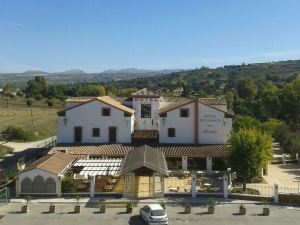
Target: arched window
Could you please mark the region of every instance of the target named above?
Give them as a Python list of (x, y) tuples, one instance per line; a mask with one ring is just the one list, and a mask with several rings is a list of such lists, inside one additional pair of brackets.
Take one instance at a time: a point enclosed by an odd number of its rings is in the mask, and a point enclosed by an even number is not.
[(26, 177), (26, 178), (22, 180), (21, 185), (21, 193), (32, 193), (32, 180), (28, 177)]
[(45, 184), (45, 193), (56, 193), (56, 184), (55, 180), (51, 177), (50, 177), (46, 179)]
[(44, 178), (42, 176), (38, 175), (33, 179), (32, 190), (32, 192), (35, 193), (44, 193), (45, 191), (45, 187)]

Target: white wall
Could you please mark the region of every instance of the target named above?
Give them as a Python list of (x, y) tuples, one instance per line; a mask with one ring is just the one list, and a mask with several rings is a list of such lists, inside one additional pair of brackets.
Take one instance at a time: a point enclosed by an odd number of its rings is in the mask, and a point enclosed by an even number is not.
[[(226, 118), (223, 112), (200, 103), (198, 105), (199, 109), (198, 124), (199, 128), (198, 135), (198, 142), (201, 144), (226, 144), (231, 130), (232, 124), (232, 118)], [(194, 102), (187, 105), (180, 107), (183, 108), (189, 108), (189, 117), (180, 117), (180, 108), (167, 112), (167, 117), (160, 117), (160, 143), (188, 143), (193, 144), (195, 140), (194, 137), (194, 125), (195, 127), (194, 108)], [(175, 128), (176, 136), (173, 138), (168, 136), (168, 128)]]
[[(58, 116), (57, 143), (74, 143), (74, 127), (78, 126), (82, 126), (82, 143), (109, 143), (109, 127), (117, 127), (117, 143), (131, 143), (131, 134), (133, 131), (134, 114), (130, 117), (124, 117), (124, 112), (99, 101), (96, 100), (77, 107), (66, 112), (66, 116)], [(111, 107), (111, 116), (102, 116), (102, 107)], [(100, 128), (100, 137), (92, 137), (92, 128)], [(66, 126), (64, 121), (65, 117), (67, 119)]]
[(16, 194), (18, 197), (20, 193), (21, 194), (21, 181), (27, 177), (31, 179), (33, 181), (34, 178), (39, 175), (43, 177), (44, 179), (44, 181), (48, 178), (50, 177), (54, 179), (56, 183), (56, 191), (57, 195), (60, 195), (61, 191), (61, 182), (58, 175), (51, 173), (38, 169), (34, 169), (17, 175), (16, 186)]
[[(194, 143), (194, 103), (190, 103), (190, 104), (180, 107), (183, 108), (188, 108), (189, 110), (189, 117), (180, 117), (180, 108), (175, 109), (171, 111), (167, 112), (167, 117), (161, 117), (160, 120), (160, 128), (159, 137), (160, 143)], [(175, 128), (175, 137), (168, 137), (168, 128)]]
[(224, 113), (220, 111), (200, 103), (199, 106), (199, 130), (200, 128), (199, 135), (198, 139), (201, 145), (202, 144), (226, 144), (227, 141), (231, 130), (232, 124), (232, 119), (230, 118), (225, 118), (225, 117)]
[[(135, 111), (135, 118), (137, 122), (136, 122), (135, 126), (135, 130), (158, 130), (159, 128), (159, 117), (158, 112), (160, 105), (160, 98), (133, 98), (133, 108)], [(151, 118), (141, 118), (141, 104), (143, 103), (150, 103), (151, 105)], [(152, 123), (153, 120), (153, 125)]]

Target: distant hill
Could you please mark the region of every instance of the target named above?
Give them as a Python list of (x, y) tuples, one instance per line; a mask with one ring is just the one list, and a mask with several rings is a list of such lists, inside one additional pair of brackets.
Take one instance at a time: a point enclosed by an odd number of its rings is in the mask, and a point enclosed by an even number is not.
[(114, 70), (106, 70), (101, 73), (104, 74), (143, 74), (150, 73), (163, 74), (167, 74), (169, 73), (181, 71), (181, 69), (167, 70), (169, 69), (159, 70), (148, 70), (133, 68), (124, 68), (126, 69)]
[(212, 69), (207, 67), (203, 67), (190, 70), (182, 70), (178, 72), (174, 72), (164, 75), (156, 76), (154, 80), (152, 77), (145, 77), (128, 80), (116, 81), (111, 82), (111, 85), (123, 88), (135, 87), (139, 89), (142, 88), (147, 87), (164, 92), (171, 92), (179, 88), (179, 83), (183, 81), (187, 83), (191, 91), (197, 90), (201, 90), (202, 93), (209, 95), (219, 95), (224, 93), (224, 90), (230, 90), (234, 85), (238, 77), (250, 77), (258, 81), (257, 82), (271, 81), (277, 85), (281, 85), (286, 82), (293, 80), (296, 76), (300, 74), (300, 60), (289, 60), (285, 61), (262, 63), (236, 65), (231, 65)]
[(152, 76), (163, 75), (178, 71), (180, 71), (179, 69), (175, 70), (147, 70), (132, 68), (125, 68), (127, 69), (113, 70), (107, 70), (102, 72), (96, 73), (86, 73), (85, 71), (78, 69), (73, 69), (61, 72), (55, 72), (51, 73), (43, 71), (37, 71), (33, 70), (27, 71), (20, 73), (0, 73), (0, 85), (4, 85), (7, 83), (12, 83), (23, 84), (35, 76), (44, 76), (49, 83), (69, 83), (92, 82), (108, 82), (113, 80), (118, 81), (116, 80), (132, 79), (142, 77), (147, 77)]
[(270, 80), (279, 84), (288, 80), (300, 74), (300, 60), (289, 60), (287, 61), (234, 65), (230, 65), (222, 67), (214, 68), (203, 67), (189, 70), (148, 70), (133, 68), (128, 68), (117, 70), (108, 70), (97, 73), (87, 73), (82, 70), (74, 69), (62, 72), (49, 73), (42, 71), (27, 71), (23, 73), (0, 73), (0, 86), (9, 83), (23, 84), (37, 75), (44, 76), (50, 84), (81, 83), (102, 83), (106, 85), (113, 85), (122, 88), (132, 87), (139, 88), (147, 87), (164, 91), (171, 91), (179, 87), (177, 82), (186, 81), (192, 90), (202, 90), (209, 94), (216, 93), (222, 93), (222, 89), (230, 89), (237, 78), (242, 76), (251, 77), (259, 81)]

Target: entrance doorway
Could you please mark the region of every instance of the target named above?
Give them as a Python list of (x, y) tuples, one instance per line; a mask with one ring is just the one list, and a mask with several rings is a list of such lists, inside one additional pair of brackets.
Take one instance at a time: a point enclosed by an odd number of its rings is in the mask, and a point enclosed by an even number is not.
[(74, 142), (77, 143), (81, 143), (82, 141), (82, 127), (75, 127), (74, 130)]
[(115, 127), (109, 127), (109, 143), (115, 143), (116, 141), (117, 132), (117, 128)]

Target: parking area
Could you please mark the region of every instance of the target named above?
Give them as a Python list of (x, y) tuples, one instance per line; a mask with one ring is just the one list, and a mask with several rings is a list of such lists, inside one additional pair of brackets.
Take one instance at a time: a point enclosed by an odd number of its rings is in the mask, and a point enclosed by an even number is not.
[[(139, 210), (142, 205), (134, 209), (132, 214), (125, 213), (125, 209), (115, 208), (111, 208), (107, 209), (105, 214), (98, 213), (99, 209), (94, 208), (82, 207), (82, 210), (80, 214), (74, 214), (73, 211), (74, 204), (67, 204), (65, 203), (57, 204), (57, 211), (54, 215), (48, 213), (49, 204), (40, 203), (32, 204), (30, 207), (30, 212), (27, 214), (21, 214), (20, 211), (22, 204), (16, 203), (12, 203), (8, 205), (1, 206), (0, 213), (3, 216), (0, 221), (2, 225), (22, 224), (23, 225), (54, 225), (73, 225), (82, 224), (97, 225), (101, 224), (118, 225), (144, 225), (144, 223), (139, 216)], [(184, 214), (182, 206), (173, 206), (167, 205), (166, 211), (167, 211), (169, 218), (169, 224), (174, 225), (178, 225), (189, 224), (193, 225), (204, 224), (216, 225), (225, 224), (231, 225), (238, 224), (274, 225), (279, 224), (290, 224), (288, 225), (298, 224), (300, 219), (300, 208), (287, 209), (285, 206), (270, 206), (271, 215), (266, 217), (260, 215), (263, 205), (247, 204), (245, 205), (247, 209), (247, 215), (243, 216), (237, 214), (238, 210), (239, 204), (224, 204), (216, 206), (216, 213), (212, 215), (206, 214), (207, 208), (204, 206), (192, 207), (192, 214)]]

